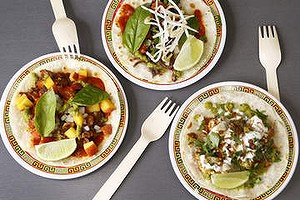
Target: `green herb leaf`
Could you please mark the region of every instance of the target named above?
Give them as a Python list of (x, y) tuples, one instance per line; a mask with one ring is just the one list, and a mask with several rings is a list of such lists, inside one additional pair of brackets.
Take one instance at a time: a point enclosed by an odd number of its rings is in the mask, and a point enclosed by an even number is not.
[(206, 124), (204, 119), (203, 121), (202, 119), (202, 121), (198, 129), (199, 132), (200, 130), (200, 132), (204, 129)]
[(213, 148), (217, 148), (219, 144), (220, 139), (218, 133), (214, 132), (213, 132), (208, 135), (208, 139), (209, 139), (211, 143)]
[[(187, 25), (193, 29), (198, 31), (199, 27), (199, 22), (197, 17), (195, 16), (192, 17), (187, 20)], [(182, 33), (182, 35), (178, 43), (179, 43), (179, 46), (182, 46), (183, 44), (187, 39), (185, 32), (183, 35)], [(190, 35), (195, 35), (199, 32), (195, 32), (190, 30), (188, 31)]]
[(125, 29), (122, 40), (123, 40), (123, 44), (128, 48), (129, 52), (133, 54), (139, 49), (146, 37), (148, 33), (150, 26), (149, 24), (145, 24), (144, 22), (146, 18), (151, 16), (151, 14), (148, 10), (144, 10), (140, 5), (135, 11), (133, 15), (129, 18), (126, 24)]
[(109, 98), (109, 94), (105, 91), (99, 89), (90, 85), (87, 85), (84, 87), (77, 93), (72, 101), (72, 103), (73, 103), (80, 106), (84, 106), (93, 105), (105, 99)]
[(50, 134), (55, 128), (55, 119), (56, 103), (56, 99), (54, 91), (52, 89), (47, 92), (41, 96), (35, 107), (35, 111), (34, 124), (37, 131), (42, 137), (46, 137), (50, 135)]
[(265, 111), (259, 111), (257, 108), (254, 112), (255, 116), (256, 114), (257, 116), (258, 117), (265, 123), (268, 117), (269, 116), (263, 113)]

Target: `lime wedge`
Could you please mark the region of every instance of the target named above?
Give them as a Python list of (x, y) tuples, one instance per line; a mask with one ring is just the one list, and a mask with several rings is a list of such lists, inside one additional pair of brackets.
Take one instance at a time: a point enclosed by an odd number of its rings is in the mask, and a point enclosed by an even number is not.
[(46, 161), (55, 161), (63, 159), (69, 157), (75, 150), (77, 146), (76, 139), (74, 138), (70, 139), (66, 139), (53, 142), (46, 143), (38, 145), (35, 146), (38, 157)]
[(236, 172), (220, 174), (213, 174), (211, 177), (212, 183), (216, 186), (220, 188), (228, 189), (232, 189), (240, 186), (247, 182), (249, 178), (249, 172), (247, 171), (242, 171), (240, 172)]
[(182, 47), (174, 63), (174, 69), (178, 71), (182, 71), (187, 70), (195, 66), (199, 61), (203, 53), (203, 48), (204, 46), (203, 41), (200, 40), (191, 35), (189, 35), (188, 38), (182, 46)]

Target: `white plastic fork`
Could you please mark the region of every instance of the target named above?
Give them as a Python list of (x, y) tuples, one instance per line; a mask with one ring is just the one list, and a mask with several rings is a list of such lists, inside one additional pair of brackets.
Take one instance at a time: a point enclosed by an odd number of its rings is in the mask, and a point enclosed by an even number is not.
[(144, 122), (141, 129), (141, 135), (139, 139), (120, 164), (94, 197), (93, 200), (109, 200), (118, 188), (127, 175), (130, 171), (149, 143), (157, 140), (162, 137), (175, 115), (179, 108), (178, 105), (175, 109), (176, 104), (174, 102), (171, 106), (172, 101), (170, 100), (167, 102), (168, 99), (167, 96), (149, 116)]
[(76, 27), (74, 21), (67, 17), (66, 14), (62, 0), (50, 0), (54, 14), (56, 19), (52, 26), (52, 31), (60, 51), (62, 54), (64, 59), (73, 57), (73, 58), (80, 57), (80, 52), (78, 39)]
[(258, 28), (259, 32), (259, 58), (261, 63), (265, 69), (266, 70), (267, 80), (268, 91), (276, 98), (280, 100), (277, 75), (277, 68), (279, 65), (281, 61), (281, 52), (280, 48), (278, 35), (275, 26), (263, 26)]

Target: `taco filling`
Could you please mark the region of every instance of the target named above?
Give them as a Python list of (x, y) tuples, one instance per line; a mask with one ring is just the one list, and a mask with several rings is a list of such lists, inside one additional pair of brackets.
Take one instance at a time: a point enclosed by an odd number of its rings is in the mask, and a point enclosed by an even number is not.
[(15, 101), (16, 106), (22, 113), (24, 119), (28, 125), (28, 130), (31, 134), (31, 138), (32, 145), (40, 145), (46, 143), (68, 139), (75, 138), (76, 142), (76, 147), (71, 156), (78, 157), (92, 156), (98, 152), (98, 147), (112, 132), (112, 125), (107, 123), (111, 113), (115, 110), (115, 106), (112, 101), (110, 95), (106, 92), (104, 83), (100, 78), (89, 76), (87, 69), (80, 69), (79, 71), (70, 73), (60, 72), (54, 72), (44, 69), (36, 73), (32, 73), (32, 78), (33, 86), (27, 91), (23, 91), (18, 94)]
[(122, 36), (122, 43), (126, 48), (136, 61), (133, 67), (137, 68), (146, 65), (153, 77), (157, 76), (161, 76), (167, 72), (171, 72), (172, 81), (174, 82), (180, 78), (183, 72), (194, 67), (199, 61), (203, 52), (203, 46), (207, 41), (206, 33), (202, 18), (202, 14), (199, 9), (195, 9), (192, 14), (186, 14), (182, 7), (180, 0), (154, 0), (150, 3), (143, 4), (135, 8), (134, 6), (129, 4), (123, 4), (119, 12), (119, 16), (117, 20), (117, 26), (120, 28)]
[[(267, 115), (261, 110), (251, 108), (248, 104), (244, 103), (241, 104), (229, 102), (225, 103), (213, 103), (209, 101), (205, 103), (206, 112), (210, 115), (205, 115), (195, 113), (192, 120), (187, 128), (188, 132), (186, 135), (189, 147), (193, 153), (193, 157), (204, 178), (211, 181), (216, 186), (222, 188), (231, 189), (239, 187), (253, 188), (257, 184), (262, 183), (262, 176), (273, 163), (280, 161), (281, 154), (278, 147), (274, 143), (274, 123), (269, 120)], [(230, 184), (226, 180), (240, 175), (238, 184), (229, 186)]]

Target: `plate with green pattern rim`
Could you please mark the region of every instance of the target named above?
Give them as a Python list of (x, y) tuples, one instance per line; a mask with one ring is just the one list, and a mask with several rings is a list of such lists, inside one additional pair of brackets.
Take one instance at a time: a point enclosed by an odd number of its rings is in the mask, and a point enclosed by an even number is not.
[(143, 87), (154, 90), (174, 90), (188, 86), (203, 78), (208, 73), (209, 73), (216, 64), (220, 57), (224, 48), (226, 37), (226, 23), (224, 14), (218, 0), (203, 0), (199, 1), (195, 0), (191, 1), (183, 5), (188, 5), (191, 10), (199, 9), (205, 8), (205, 12), (201, 15), (210, 19), (204, 19), (204, 26), (214, 26), (214, 28), (210, 27), (206, 29), (209, 38), (211, 37), (204, 46), (204, 53), (196, 66), (190, 70), (187, 70), (178, 81), (173, 82), (169, 80), (172, 77), (171, 72), (166, 73), (161, 77), (157, 75), (154, 78), (146, 66), (142, 67), (134, 67), (137, 59), (130, 55), (122, 43), (122, 37), (120, 28), (118, 28), (116, 20), (119, 14), (119, 10), (123, 4), (129, 3), (135, 7), (144, 3), (151, 2), (151, 0), (109, 0), (102, 18), (101, 35), (106, 54), (113, 65), (124, 77), (136, 84)]
[[(229, 92), (235, 94), (234, 98), (242, 96), (246, 98), (258, 100), (262, 104), (275, 113), (274, 117), (278, 118), (282, 127), (283, 127), (285, 138), (284, 142), (279, 140), (280, 146), (281, 148), (285, 149), (284, 154), (281, 158), (285, 158), (282, 170), (278, 170), (275, 166), (272, 170), (278, 171), (278, 174), (267, 174), (269, 170), (264, 174), (270, 175), (267, 177), (275, 177), (271, 180), (272, 184), (268, 185), (267, 189), (262, 191), (257, 191), (253, 197), (249, 199), (273, 199), (286, 187), (292, 176), (296, 167), (298, 158), (298, 141), (297, 132), (293, 121), (290, 115), (284, 106), (276, 99), (266, 91), (258, 87), (251, 84), (241, 82), (228, 81), (213, 84), (201, 89), (189, 97), (183, 104), (175, 117), (170, 130), (169, 141), (169, 154), (174, 171), (181, 183), (192, 195), (198, 199), (236, 199), (242, 196), (237, 197), (235, 193), (228, 195), (221, 192), (216, 188), (206, 187), (205, 182), (201, 182), (205, 180), (196, 175), (200, 171), (189, 164), (186, 154), (183, 138), (189, 117), (191, 117), (194, 110), (206, 101), (213, 98), (218, 99), (223, 97), (217, 97)], [(257, 184), (256, 189), (262, 187)], [(239, 194), (239, 195), (244, 194), (242, 190)]]
[[(21, 147), (20, 142), (23, 143), (14, 135), (14, 125), (10, 124), (15, 120), (10, 119), (10, 112), (15, 109), (12, 100), (15, 93), (19, 91), (19, 87), (24, 87), (24, 83), (22, 83), (33, 71), (48, 68), (59, 64), (64, 66), (64, 61), (60, 53), (51, 53), (35, 59), (24, 66), (16, 73), (14, 75), (6, 87), (2, 95), (0, 107), (1, 135), (3, 141), (8, 151), (15, 160), (22, 166), (34, 174), (51, 179), (70, 179), (82, 176), (90, 173), (102, 166), (114, 155), (122, 142), (126, 132), (128, 121), (128, 107), (125, 93), (119, 81), (111, 71), (100, 62), (90, 57), (83, 55), (70, 63), (75, 63), (93, 70), (97, 74), (105, 79), (104, 84), (109, 84), (112, 88), (113, 97), (116, 101), (117, 115), (113, 121), (113, 133), (107, 141), (108, 141), (96, 155), (80, 162), (69, 163), (65, 165), (63, 164), (50, 164), (39, 159), (30, 152)], [(74, 64), (73, 66), (68, 66), (72, 69), (77, 67)]]

